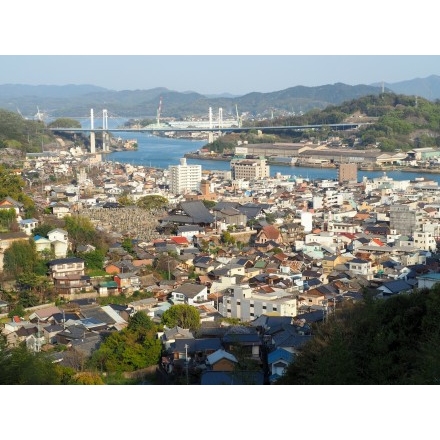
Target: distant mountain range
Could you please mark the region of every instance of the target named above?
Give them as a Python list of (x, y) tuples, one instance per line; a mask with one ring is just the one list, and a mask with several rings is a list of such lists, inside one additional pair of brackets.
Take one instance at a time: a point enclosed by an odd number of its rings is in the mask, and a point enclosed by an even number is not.
[(418, 78), (401, 82), (353, 86), (340, 83), (312, 87), (298, 86), (278, 91), (266, 93), (253, 92), (242, 96), (236, 96), (226, 93), (219, 95), (203, 95), (193, 91), (179, 92), (162, 87), (146, 90), (133, 90), (115, 91), (92, 85), (66, 85), (62, 86), (42, 85), (37, 86), (8, 84), (0, 85), (0, 108), (11, 111), (16, 111), (27, 117), (33, 117), (38, 113), (43, 113), (52, 118), (63, 117), (88, 117), (93, 107), (96, 117), (106, 108), (110, 116), (145, 118), (156, 118), (160, 100), (162, 100), (161, 118), (173, 117), (208, 116), (210, 106), (215, 116), (220, 108), (223, 108), (223, 119), (245, 113), (253, 117), (280, 116), (284, 114), (307, 112), (313, 109), (322, 109), (332, 105), (339, 105), (343, 102), (359, 98), (366, 95), (379, 94), (384, 90), (398, 94), (415, 95), (432, 101), (440, 98), (440, 76), (433, 75), (426, 78)]

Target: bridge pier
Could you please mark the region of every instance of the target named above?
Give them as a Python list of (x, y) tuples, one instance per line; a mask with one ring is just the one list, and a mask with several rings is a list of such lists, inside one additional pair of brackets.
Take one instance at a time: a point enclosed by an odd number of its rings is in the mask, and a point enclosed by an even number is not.
[(90, 141), (90, 153), (95, 154), (96, 150), (95, 139), (94, 125), (93, 109), (91, 109), (91, 122)]
[(108, 130), (108, 114), (106, 109), (103, 109), (103, 122), (102, 143), (102, 151), (105, 152), (111, 151), (110, 150), (109, 146), (110, 142), (110, 135), (108, 131), (105, 130)]

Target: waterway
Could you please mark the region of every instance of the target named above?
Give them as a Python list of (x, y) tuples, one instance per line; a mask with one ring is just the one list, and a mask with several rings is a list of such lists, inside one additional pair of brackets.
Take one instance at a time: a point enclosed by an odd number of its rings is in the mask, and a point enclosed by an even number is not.
[[(169, 138), (154, 136), (149, 133), (140, 133), (114, 132), (113, 136), (125, 139), (137, 138), (138, 149), (134, 151), (119, 151), (106, 154), (103, 160), (165, 169), (170, 165), (177, 165), (184, 154), (196, 151), (202, 148), (208, 143), (204, 140), (194, 140)], [(279, 173), (293, 177), (299, 177), (311, 179), (325, 179), (332, 180), (337, 178), (337, 170), (333, 168), (314, 168), (277, 165), (270, 165), (270, 175), (274, 176)], [(440, 174), (423, 173), (400, 171), (388, 171), (386, 175), (395, 180), (414, 180), (421, 177), (440, 183)], [(226, 161), (187, 159), (187, 164), (200, 164), (203, 170), (230, 170), (230, 164)], [(358, 170), (358, 181), (362, 181), (364, 176), (370, 179), (384, 175), (383, 171), (364, 171)]]

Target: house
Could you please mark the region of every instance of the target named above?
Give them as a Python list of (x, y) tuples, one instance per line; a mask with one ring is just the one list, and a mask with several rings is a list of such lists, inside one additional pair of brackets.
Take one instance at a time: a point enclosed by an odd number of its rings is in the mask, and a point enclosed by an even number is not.
[(0, 201), (0, 210), (6, 210), (13, 209), (15, 212), (16, 216), (18, 220), (20, 219), (20, 215), (23, 211), (23, 207), (24, 207), (23, 203), (21, 203), (8, 196), (6, 197)]
[(428, 274), (424, 274), (417, 276), (417, 279), (418, 283), (417, 288), (421, 289), (424, 288), (430, 289), (434, 287), (437, 283), (440, 283), (440, 273), (426, 273)]
[(170, 237), (171, 242), (176, 245), (179, 249), (188, 248), (190, 243), (187, 238), (183, 236), (172, 236), (174, 237)]
[(59, 241), (68, 242), (68, 232), (65, 230), (58, 228), (52, 230), (47, 233), (47, 236), (50, 241)]
[(38, 225), (38, 220), (34, 218), (29, 218), (31, 219), (24, 219), (19, 221), (18, 223), (21, 231), (26, 233), (26, 235), (31, 236), (33, 231)]
[(45, 326), (42, 329), (45, 340), (46, 342), (50, 344), (54, 344), (57, 342), (56, 335), (64, 330), (64, 326), (60, 324), (55, 324), (51, 325)]
[(208, 301), (208, 291), (207, 286), (203, 285), (188, 283), (186, 283), (172, 290), (171, 295), (171, 301), (175, 304), (182, 304), (195, 305), (195, 304)]
[(207, 274), (219, 266), (220, 264), (210, 257), (208, 256), (198, 256), (193, 259), (193, 264), (195, 273), (199, 275), (205, 275)]
[(56, 276), (60, 277), (70, 275), (84, 275), (85, 267), (85, 263), (82, 259), (74, 257), (67, 258), (55, 259), (48, 262), (49, 272), (53, 279)]
[(47, 237), (50, 241), (52, 247), (54, 251), (55, 257), (60, 258), (66, 258), (69, 245), (68, 236), (68, 232), (59, 228), (57, 228), (52, 230), (47, 233)]
[(373, 274), (372, 269), (372, 265), (371, 261), (366, 260), (358, 258), (354, 258), (347, 262), (349, 270), (355, 274), (360, 275), (362, 275), (368, 277), (372, 277)]
[(221, 340), (226, 351), (233, 353), (236, 352), (240, 352), (247, 358), (260, 361), (261, 349), (263, 344), (262, 339), (256, 328), (250, 327), (232, 326), (225, 334)]
[(144, 311), (148, 316), (148, 311), (152, 308), (156, 306), (158, 302), (156, 298), (145, 298), (145, 299), (129, 302), (128, 307), (132, 308), (134, 312), (135, 313), (139, 311)]
[(55, 314), (61, 313), (61, 309), (55, 306), (49, 306), (36, 310), (29, 315), (29, 320), (34, 323), (39, 322), (45, 322), (49, 320), (49, 318)]
[(268, 354), (268, 367), (270, 372), (269, 381), (271, 383), (275, 382), (278, 379), (284, 374), (289, 364), (293, 362), (294, 358), (294, 354), (282, 348), (277, 348)]
[(280, 231), (274, 226), (272, 225), (266, 225), (259, 231), (255, 239), (255, 243), (258, 244), (264, 244), (269, 241), (272, 241), (278, 244), (282, 244), (282, 239)]
[(186, 237), (189, 242), (192, 242), (194, 237), (202, 232), (202, 228), (196, 225), (182, 225), (184, 226), (179, 226), (177, 229), (177, 235), (179, 236)]
[(309, 314), (305, 313), (297, 316), (299, 321), (300, 319), (302, 327), (298, 327), (294, 325), (289, 325), (283, 324), (266, 330), (265, 334), (265, 338), (268, 342), (269, 347), (272, 347), (273, 350), (282, 349), (293, 354), (299, 353), (302, 347), (314, 337), (311, 334), (310, 325), (306, 324), (309, 322), (317, 322), (322, 320), (323, 315), (321, 311), (317, 311)]
[(350, 259), (341, 255), (331, 255), (329, 256), (324, 256), (321, 262), (324, 274), (328, 274), (332, 272), (339, 265), (345, 264)]
[(223, 349), (219, 349), (206, 357), (206, 363), (209, 369), (216, 371), (227, 371), (231, 372), (234, 371), (235, 367), (238, 363), (237, 358), (233, 354), (228, 352)]
[(73, 274), (59, 275), (55, 274), (51, 277), (53, 278), (55, 292), (64, 297), (66, 299), (71, 297), (69, 296), (82, 292), (93, 291), (93, 287), (91, 283), (91, 279), (90, 276), (78, 274)]
[(177, 339), (184, 339), (186, 340), (190, 338), (193, 339), (194, 337), (192, 333), (189, 329), (185, 329), (177, 326), (170, 329), (166, 329), (163, 333), (158, 335), (162, 342), (164, 347), (164, 351), (169, 351)]
[(409, 283), (402, 279), (398, 279), (384, 283), (379, 288), (378, 286), (377, 290), (382, 293), (379, 293), (378, 297), (385, 297), (397, 294), (410, 293), (413, 289), (413, 285)]
[(326, 299), (324, 294), (317, 289), (313, 288), (308, 290), (304, 290), (301, 294), (300, 298), (298, 300), (298, 305), (303, 306), (311, 307), (316, 306), (322, 306), (325, 300)]
[(116, 274), (135, 273), (140, 269), (131, 262), (132, 261), (126, 260), (122, 260), (117, 262), (106, 265), (104, 270), (109, 274)]
[(211, 354), (222, 348), (221, 342), (220, 338), (179, 338), (171, 345), (170, 350), (172, 351), (174, 359), (191, 359), (196, 364), (206, 364), (207, 357)]
[(40, 253), (45, 251), (50, 252), (51, 250), (51, 242), (48, 238), (39, 236), (40, 235), (36, 235), (35, 237), (34, 235), (34, 240), (37, 252)]
[(135, 290), (140, 288), (140, 282), (138, 274), (132, 273), (119, 273), (114, 276), (114, 280), (118, 287), (119, 292), (124, 292), (131, 293)]
[(114, 281), (103, 281), (99, 283), (98, 283), (97, 287), (98, 293), (100, 297), (106, 297), (115, 295), (119, 293), (118, 290), (118, 284)]
[(49, 207), (51, 210), (53, 215), (60, 219), (71, 215), (70, 208), (70, 204), (62, 202), (53, 202)]

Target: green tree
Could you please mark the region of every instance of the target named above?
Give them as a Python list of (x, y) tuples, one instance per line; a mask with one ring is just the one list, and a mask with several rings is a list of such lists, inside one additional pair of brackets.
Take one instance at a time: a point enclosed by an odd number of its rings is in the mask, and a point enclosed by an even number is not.
[(112, 333), (93, 354), (88, 363), (89, 366), (96, 368), (101, 371), (114, 372), (132, 371), (150, 366), (155, 365), (159, 362), (162, 347), (161, 342), (156, 336), (157, 332), (157, 327), (144, 312), (137, 312), (129, 321), (127, 328), (119, 332)]
[(175, 304), (163, 313), (161, 320), (162, 324), (170, 328), (177, 326), (187, 329), (196, 330), (200, 327), (200, 316), (199, 312), (196, 307), (186, 304)]
[(127, 194), (123, 194), (117, 199), (118, 203), (124, 206), (131, 206), (135, 205), (135, 203), (132, 197), (131, 197)]
[(208, 200), (204, 200), (206, 199), (202, 200), (203, 203), (207, 209), (211, 209), (215, 207), (217, 203), (216, 201)]
[(96, 270), (103, 269), (105, 257), (105, 252), (101, 249), (97, 249), (88, 252), (78, 253), (78, 257), (84, 260), (85, 266), (88, 270)]
[(133, 243), (132, 239), (127, 237), (128, 238), (124, 238), (121, 244), (121, 247), (126, 251), (131, 254), (132, 252), (133, 254)]
[(430, 290), (419, 290), (407, 295), (397, 295), (383, 300), (373, 300), (366, 295), (364, 302), (345, 307), (339, 311), (325, 323), (315, 326), (313, 339), (306, 344), (278, 383), (283, 384), (350, 384), (354, 385), (423, 384), (439, 384), (440, 374), (440, 358), (437, 347), (440, 342), (440, 285)]
[(56, 228), (56, 225), (54, 225), (50, 223), (41, 223), (35, 228), (33, 232), (34, 236), (38, 235), (42, 237), (47, 237), (48, 232)]
[(25, 311), (24, 307), (20, 304), (16, 304), (13, 309), (9, 311), (8, 316), (9, 318), (13, 318), (15, 316), (24, 317), (25, 315)]
[(25, 273), (33, 272), (37, 265), (38, 257), (33, 240), (21, 240), (17, 241), (14, 241), (9, 248), (4, 251), (4, 271), (10, 276), (16, 278), (22, 274)]
[(69, 118), (57, 118), (57, 119), (53, 121), (48, 124), (48, 128), (81, 128), (81, 123), (77, 120)]
[(149, 211), (152, 210), (162, 209), (167, 207), (169, 202), (168, 203), (168, 199), (162, 196), (154, 195), (149, 195), (141, 198), (136, 202), (136, 205), (141, 208)]
[(96, 233), (95, 228), (90, 219), (84, 216), (72, 216), (65, 218), (65, 228), (68, 233), (74, 252), (76, 252), (77, 245), (87, 244), (98, 245), (95, 247), (99, 247), (100, 242), (99, 238)]
[(15, 209), (10, 208), (12, 209), (1, 210), (0, 213), (0, 229), (5, 229), (3, 230), (10, 231), (11, 229), (13, 224), (16, 224), (16, 213)]
[(5, 385), (52, 385), (61, 384), (61, 370), (57, 368), (47, 356), (44, 352), (34, 353), (28, 350), (26, 346), (21, 346), (14, 348), (8, 348), (3, 341), (0, 345), (0, 384)]
[[(25, 212), (29, 211), (33, 211), (35, 208), (33, 200), (23, 192), (23, 188), (25, 187), (25, 183), (23, 179), (10, 170), (6, 168), (3, 164), (0, 164), (0, 200), (1, 200), (7, 197), (10, 197), (18, 202), (22, 203), (24, 208)], [(28, 218), (27, 214), (25, 218)], [(0, 110), (0, 115), (2, 113)], [(1, 128), (1, 122), (0, 125)]]
[(152, 330), (155, 330), (156, 326), (148, 315), (142, 311), (136, 313), (129, 319), (129, 323), (127, 328), (131, 331), (145, 333)]
[(222, 243), (227, 244), (235, 244), (236, 240), (235, 239), (232, 235), (230, 231), (226, 230), (227, 231), (223, 231), (221, 235), (221, 239)]

